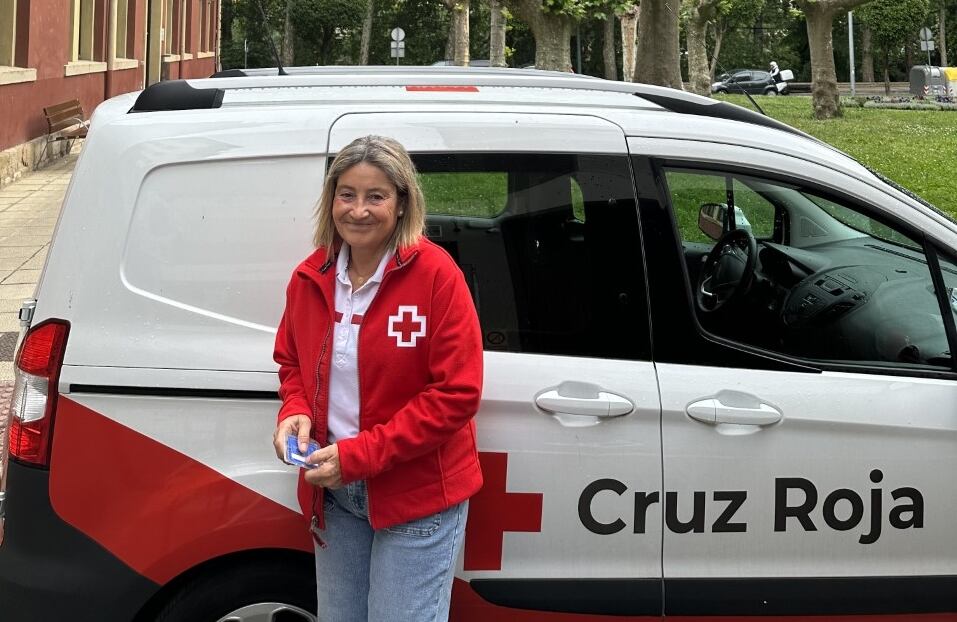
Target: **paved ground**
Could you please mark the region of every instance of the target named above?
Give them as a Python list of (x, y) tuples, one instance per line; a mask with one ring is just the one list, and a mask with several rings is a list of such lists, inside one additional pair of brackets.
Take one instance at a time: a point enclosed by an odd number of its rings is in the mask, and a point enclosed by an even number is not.
[[(32, 298), (44, 262), (66, 189), (71, 177), (79, 150), (78, 144), (72, 154), (39, 171), (24, 176), (19, 180), (0, 189), (0, 413), (7, 409), (12, 396), (14, 352), (20, 329), (18, 315), (23, 300)], [(6, 433), (0, 418), (0, 438)]]

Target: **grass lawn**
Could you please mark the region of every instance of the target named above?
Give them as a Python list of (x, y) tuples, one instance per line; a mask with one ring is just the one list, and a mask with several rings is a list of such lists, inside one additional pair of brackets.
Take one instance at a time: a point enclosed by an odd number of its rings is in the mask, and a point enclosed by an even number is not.
[[(921, 111), (845, 108), (843, 119), (820, 121), (813, 118), (810, 97), (791, 96), (787, 97), (755, 97), (758, 103), (768, 115), (832, 145), (919, 195), (945, 212), (957, 218), (957, 111)], [(747, 98), (741, 95), (720, 97), (724, 100), (755, 110)]]

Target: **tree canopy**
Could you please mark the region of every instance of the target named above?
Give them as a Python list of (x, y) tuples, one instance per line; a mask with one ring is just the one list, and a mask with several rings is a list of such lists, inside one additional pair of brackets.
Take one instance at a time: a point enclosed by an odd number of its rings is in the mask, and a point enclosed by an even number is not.
[[(938, 35), (940, 21), (957, 19), (957, 0), (660, 0), (642, 0), (653, 19), (680, 14), (680, 37), (673, 21), (645, 32), (637, 45), (639, 73), (643, 55), (660, 53), (664, 46), (668, 55), (645, 61), (645, 70), (656, 65), (666, 66), (663, 75), (641, 75), (639, 79), (678, 86), (676, 76), (690, 84), (694, 73), (700, 91), (706, 91), (713, 74), (740, 68), (766, 68), (771, 60), (794, 72), (796, 81), (812, 81), (811, 22), (816, 20), (833, 57), (827, 82), (848, 81), (847, 9), (854, 8), (858, 64), (867, 55), (861, 47), (865, 26), (872, 32), (876, 58), (886, 62), (889, 81), (907, 80), (909, 62), (922, 62), (917, 43), (917, 30), (926, 24)], [(367, 3), (363, 0), (223, 0), (222, 67), (273, 66), (277, 63), (269, 42), (271, 37), (277, 49), (292, 48), (295, 65), (360, 63), (360, 42)], [(624, 52), (620, 28), (606, 28), (607, 22), (635, 10), (640, 0), (501, 0), (506, 23), (505, 55), (508, 66), (517, 67), (535, 63), (544, 68), (574, 70), (597, 76), (606, 76), (612, 56), (620, 77)], [(443, 0), (373, 0), (368, 60), (369, 64), (397, 64), (390, 54), (390, 30), (398, 25), (406, 31), (405, 57), (399, 63), (426, 65), (447, 59), (452, 12)], [(491, 12), (487, 0), (471, 0), (469, 7), (469, 57), (488, 60)], [(957, 26), (945, 30), (947, 48), (957, 49)], [(290, 10), (292, 41), (282, 40), (287, 5)], [(936, 51), (931, 63), (940, 63)], [(581, 49), (581, 69), (576, 56)], [(260, 3), (266, 14), (265, 21), (260, 12)], [(827, 15), (816, 15), (825, 7)]]

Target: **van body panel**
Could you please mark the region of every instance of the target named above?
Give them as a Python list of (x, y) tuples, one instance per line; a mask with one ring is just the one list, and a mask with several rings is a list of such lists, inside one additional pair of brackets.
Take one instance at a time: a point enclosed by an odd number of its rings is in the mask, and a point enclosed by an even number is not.
[(82, 531), (64, 521), (52, 508), (49, 490), (50, 473), (9, 461), (4, 474), (9, 490), (15, 492), (5, 514), (5, 538), (0, 550), (0, 598), (3, 622), (33, 622), (67, 617), (76, 622), (128, 622), (161, 587), (139, 574)]
[[(217, 418), (189, 407), (183, 400), (154, 400), (152, 410), (142, 409), (138, 423), (149, 422), (144, 435), (67, 396), (61, 396), (57, 426), (58, 439), (86, 438), (85, 442), (54, 442), (50, 473), (50, 499), (55, 512), (66, 522), (82, 531), (140, 574), (160, 585), (208, 560), (244, 550), (269, 549), (312, 550), (312, 546), (302, 514), (261, 494), (274, 472), (283, 474), (294, 497), (295, 473), (284, 473), (274, 454), (265, 466), (271, 447), (271, 425), (260, 420), (259, 427), (268, 429), (264, 434), (251, 433), (228, 408)], [(246, 451), (241, 458), (234, 455), (227, 476), (205, 465), (198, 458), (213, 461), (230, 450), (230, 443), (241, 437), (262, 442), (265, 452), (241, 446), (235, 452)], [(195, 452), (189, 455), (148, 436), (148, 432), (162, 433), (174, 426), (181, 428), (180, 447)], [(101, 397), (84, 401), (103, 407), (110, 398)], [(258, 486), (256, 491), (239, 480)]]

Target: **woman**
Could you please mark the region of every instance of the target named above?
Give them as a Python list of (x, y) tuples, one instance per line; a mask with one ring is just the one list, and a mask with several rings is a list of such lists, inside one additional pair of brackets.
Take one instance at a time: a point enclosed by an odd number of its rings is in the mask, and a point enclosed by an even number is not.
[(482, 378), (482, 341), (476, 313), (461, 271), (446, 252), (422, 236), (425, 218), (424, 202), (412, 162), (402, 145), (391, 139), (369, 135), (354, 141), (339, 153), (330, 167), (316, 211), (315, 252), (297, 267), (288, 286), (285, 312), (278, 329), (274, 357), (279, 366), (281, 406), (274, 438), (277, 454), (283, 458), (287, 434), (298, 437), (301, 453), (311, 437), (321, 446), (306, 461), (319, 466), (301, 471), (298, 494), (315, 539), (319, 618), (330, 622), (447, 620), (454, 567), (463, 542), (468, 500), (482, 485), (472, 418), (479, 406)]

